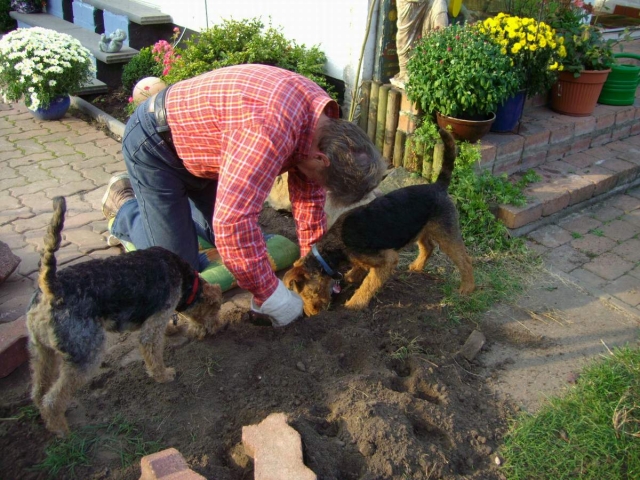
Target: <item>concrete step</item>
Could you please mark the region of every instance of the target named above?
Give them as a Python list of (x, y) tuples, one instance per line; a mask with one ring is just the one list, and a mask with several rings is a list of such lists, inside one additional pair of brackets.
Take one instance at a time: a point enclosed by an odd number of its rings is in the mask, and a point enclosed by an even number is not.
[(172, 17), (155, 8), (151, 7), (129, 0), (83, 0), (83, 3), (91, 5), (99, 10), (108, 11), (114, 14), (125, 16), (132, 22), (141, 25), (151, 25), (172, 23)]
[(91, 53), (98, 60), (106, 64), (126, 63), (138, 53), (138, 50), (129, 47), (123, 46), (119, 52), (113, 53), (109, 53), (103, 52), (99, 49), (100, 35), (53, 15), (44, 13), (32, 14), (26, 14), (10, 11), (10, 16), (16, 20), (20, 26), (36, 26), (45, 28), (68, 34), (81, 42)]
[(93, 95), (98, 94), (107, 93), (109, 90), (108, 86), (103, 82), (97, 79), (98, 78), (93, 78), (89, 83), (82, 86), (80, 90), (75, 95)]

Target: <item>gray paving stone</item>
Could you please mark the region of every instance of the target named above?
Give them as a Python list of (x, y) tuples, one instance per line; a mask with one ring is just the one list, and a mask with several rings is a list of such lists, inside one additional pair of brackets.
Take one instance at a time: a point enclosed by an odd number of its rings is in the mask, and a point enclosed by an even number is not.
[(605, 236), (615, 241), (624, 241), (631, 238), (640, 233), (640, 226), (637, 226), (631, 223), (620, 220), (615, 220), (600, 227)]
[(583, 268), (607, 280), (613, 280), (625, 274), (634, 268), (634, 264), (623, 259), (617, 255), (609, 252), (607, 252), (595, 258), (591, 261), (585, 264)]
[(601, 277), (583, 268), (577, 268), (570, 273), (571, 277), (575, 279), (578, 284), (583, 286), (587, 288), (600, 289), (608, 282)]
[(570, 232), (578, 233), (583, 235), (596, 228), (599, 228), (602, 224), (602, 222), (589, 216), (586, 214), (579, 214), (577, 215), (572, 215), (571, 217), (563, 219), (558, 222), (559, 226)]
[(575, 248), (583, 252), (598, 255), (610, 250), (616, 246), (616, 242), (603, 236), (599, 236), (589, 233), (580, 238), (576, 239), (571, 242), (571, 245)]
[(572, 240), (571, 234), (566, 230), (556, 225), (549, 225), (538, 229), (529, 234), (529, 238), (545, 246), (545, 247), (554, 248), (564, 244)]
[(543, 256), (546, 262), (551, 264), (555, 267), (568, 274), (591, 260), (587, 255), (568, 244), (564, 244), (564, 245), (551, 249), (546, 253)]
[(624, 211), (621, 210), (612, 206), (605, 206), (598, 208), (594, 208), (592, 212), (593, 217), (603, 222), (609, 221), (617, 218), (623, 215)]
[(630, 262), (640, 262), (640, 239), (633, 238), (628, 240), (627, 240), (614, 248), (610, 251), (618, 255), (622, 258)]
[(634, 307), (638, 306), (640, 303), (640, 283), (637, 278), (629, 275), (624, 275), (610, 283), (604, 287), (604, 290), (624, 302)]

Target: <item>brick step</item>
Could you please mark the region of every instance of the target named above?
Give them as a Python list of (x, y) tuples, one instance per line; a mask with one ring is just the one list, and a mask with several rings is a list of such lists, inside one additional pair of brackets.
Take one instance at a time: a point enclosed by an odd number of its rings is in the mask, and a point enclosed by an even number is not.
[(19, 27), (41, 27), (68, 34), (81, 42), (83, 46), (87, 48), (96, 60), (96, 77), (109, 86), (116, 87), (121, 84), (121, 78), (122, 66), (137, 54), (139, 51), (124, 45), (119, 52), (113, 53), (102, 52), (99, 47), (100, 35), (73, 23), (67, 21), (54, 15), (44, 13), (26, 14), (11, 11), (9, 15), (17, 21)]
[(520, 207), (500, 205), (497, 214), (514, 236), (519, 236), (570, 212), (596, 202), (612, 193), (636, 185), (640, 182), (640, 99), (633, 106), (617, 106), (597, 105), (593, 115), (586, 117), (571, 117), (555, 113), (544, 106), (525, 109), (518, 134), (490, 134), (482, 138), (482, 167), (491, 169), (494, 174), (508, 173), (514, 181), (520, 178), (526, 170), (532, 169), (543, 179), (527, 187), (525, 193), (529, 199), (527, 205)]

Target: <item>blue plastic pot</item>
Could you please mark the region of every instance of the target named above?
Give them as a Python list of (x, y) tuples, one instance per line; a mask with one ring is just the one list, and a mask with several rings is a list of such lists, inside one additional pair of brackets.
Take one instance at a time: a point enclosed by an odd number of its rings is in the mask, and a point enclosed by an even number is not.
[(526, 98), (526, 90), (523, 90), (505, 101), (504, 104), (498, 107), (496, 113), (496, 118), (491, 128), (491, 132), (510, 132), (514, 131), (520, 120), (523, 111)]
[(63, 95), (65, 96), (56, 97), (47, 108), (38, 108), (35, 110), (30, 110), (34, 117), (40, 120), (47, 121), (61, 119), (69, 109), (70, 105), (70, 99), (69, 95)]

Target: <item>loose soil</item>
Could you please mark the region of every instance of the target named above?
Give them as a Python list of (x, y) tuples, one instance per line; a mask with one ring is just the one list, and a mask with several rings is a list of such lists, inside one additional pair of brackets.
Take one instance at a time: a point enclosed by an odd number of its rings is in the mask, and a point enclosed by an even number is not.
[[(75, 468), (77, 479), (139, 479), (141, 448), (138, 455), (124, 447), (126, 437), (104, 427), (111, 422), (125, 422), (141, 433), (143, 441), (158, 441), (157, 449), (176, 447), (194, 470), (209, 479), (236, 480), (253, 478), (252, 462), (244, 453), (241, 443), (242, 426), (258, 423), (273, 412), (284, 412), (302, 437), (305, 463), (322, 479), (503, 479), (493, 459), (505, 429), (510, 407), (487, 388), (479, 366), (455, 355), (473, 330), (473, 325), (454, 325), (446, 320), (436, 283), (443, 279), (437, 275), (398, 272), (366, 310), (355, 314), (341, 306), (354, 290), (345, 288), (329, 311), (279, 330), (247, 322), (246, 292), (229, 291), (221, 315), (231, 323), (225, 331), (202, 341), (190, 341), (180, 336), (169, 337), (164, 360), (178, 372), (174, 383), (158, 384), (146, 375), (136, 344), (138, 333), (109, 334), (109, 348), (99, 371), (76, 395), (67, 414), (72, 430), (80, 435), (99, 427), (103, 439), (91, 451), (86, 465)], [(55, 437), (45, 430), (39, 416), (27, 417), (29, 374), (26, 364), (3, 381), (0, 408), (0, 478), (43, 479), (48, 476), (32, 467), (45, 459), (45, 449), (55, 443)], [(266, 208), (261, 221), (265, 230), (295, 239), (292, 218)], [(128, 466), (121, 463), (122, 451), (128, 452)], [(62, 471), (56, 478), (71, 478), (69, 471)]]

